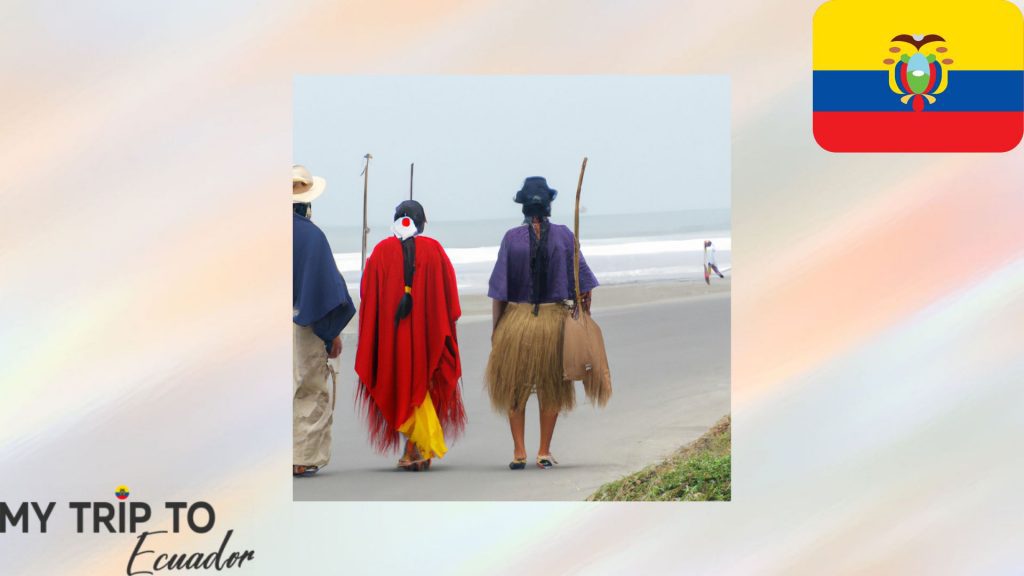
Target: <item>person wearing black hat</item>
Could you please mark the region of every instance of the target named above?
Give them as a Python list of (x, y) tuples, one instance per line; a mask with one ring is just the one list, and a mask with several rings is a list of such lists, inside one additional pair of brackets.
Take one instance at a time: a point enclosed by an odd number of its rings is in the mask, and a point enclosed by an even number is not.
[[(574, 235), (568, 227), (550, 222), (551, 204), (558, 194), (543, 177), (528, 177), (513, 199), (522, 206), (524, 223), (507, 231), (500, 245), (498, 257), (490, 278), (488, 294), (493, 301), (492, 349), (486, 369), (487, 386), (493, 408), (509, 418), (514, 447), (511, 469), (525, 468), (527, 455), (525, 445), (525, 406), (530, 395), (536, 391), (540, 412), (540, 443), (537, 455), (537, 466), (548, 469), (556, 462), (549, 451), (558, 414), (571, 410), (575, 404), (575, 393), (572, 381), (563, 380), (563, 328), (568, 309), (565, 302), (575, 298), (573, 271)], [(589, 312), (592, 291), (599, 283), (580, 254), (580, 285), (582, 305)]]
[(461, 312), (453, 267), (439, 242), (422, 234), (427, 220), (423, 208), (417, 201), (408, 200), (396, 206), (392, 229), (393, 235), (377, 244), (367, 261), (360, 288), (359, 341), (355, 366), (359, 381), (358, 397), (365, 414), (372, 444), (381, 453), (400, 449), (402, 436), (406, 439), (399, 467), (411, 471), (427, 470), (433, 457), (442, 458), (448, 450), (446, 442), (463, 431), (466, 420), (460, 389), (461, 366), (456, 328)]

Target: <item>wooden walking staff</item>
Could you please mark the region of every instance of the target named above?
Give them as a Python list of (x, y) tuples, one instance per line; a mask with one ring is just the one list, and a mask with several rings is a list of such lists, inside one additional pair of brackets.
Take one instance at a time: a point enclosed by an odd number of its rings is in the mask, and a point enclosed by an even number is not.
[(362, 274), (365, 265), (367, 250), (367, 238), (369, 230), (368, 226), (367, 215), (368, 187), (368, 180), (369, 164), (373, 154), (368, 153), (364, 156), (365, 162), (364, 171), (363, 169), (364, 183), (363, 214), (362, 247), (361, 252), (361, 263), (360, 270)]
[(579, 271), (580, 267), (579, 261), (580, 255), (579, 224), (580, 203), (582, 184), (588, 158), (584, 157), (581, 168), (576, 195), (574, 226), (574, 238), (575, 246), (573, 258), (576, 305), (575, 315), (582, 310), (581, 303)]
[(410, 168), (410, 188), (409, 199), (413, 201), (413, 190), (414, 168), (414, 163), (411, 163)]

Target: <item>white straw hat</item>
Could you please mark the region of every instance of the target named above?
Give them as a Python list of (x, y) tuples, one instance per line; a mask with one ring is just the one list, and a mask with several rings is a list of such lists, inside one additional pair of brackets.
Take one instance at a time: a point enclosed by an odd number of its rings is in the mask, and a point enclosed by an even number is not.
[(309, 203), (319, 196), (325, 191), (326, 185), (325, 178), (312, 176), (310, 172), (303, 166), (295, 164), (292, 168), (293, 194), (293, 203)]

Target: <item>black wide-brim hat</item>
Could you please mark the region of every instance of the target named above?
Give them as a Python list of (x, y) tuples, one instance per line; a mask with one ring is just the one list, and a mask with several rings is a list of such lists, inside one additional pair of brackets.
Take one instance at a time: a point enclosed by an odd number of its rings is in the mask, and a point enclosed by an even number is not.
[(521, 189), (515, 194), (514, 201), (525, 206), (530, 205), (549, 205), (557, 197), (557, 190), (550, 188), (547, 183), (545, 178), (536, 176), (526, 178)]

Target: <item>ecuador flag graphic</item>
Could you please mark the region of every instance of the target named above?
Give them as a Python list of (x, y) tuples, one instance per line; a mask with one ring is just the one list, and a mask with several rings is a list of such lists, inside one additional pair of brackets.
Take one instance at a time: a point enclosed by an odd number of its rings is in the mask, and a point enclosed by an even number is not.
[(821, 6), (814, 17), (813, 78), (813, 134), (821, 147), (832, 152), (1003, 152), (1013, 149), (1024, 135), (1024, 20), (1018, 7), (1006, 0), (933, 0), (929, 1), (831, 0)]

